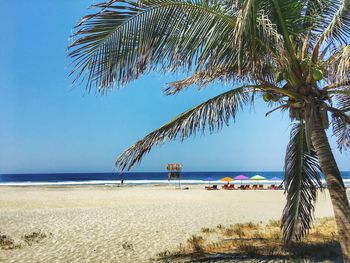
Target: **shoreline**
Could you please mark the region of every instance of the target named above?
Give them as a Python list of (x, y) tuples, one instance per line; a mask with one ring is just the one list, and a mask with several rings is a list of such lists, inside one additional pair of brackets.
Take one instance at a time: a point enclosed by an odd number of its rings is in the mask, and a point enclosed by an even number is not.
[[(120, 180), (90, 180), (88, 181), (70, 181), (48, 182), (0, 182), (0, 187), (13, 186), (61, 186), (80, 186), (89, 185), (93, 186), (104, 185), (121, 185)], [(174, 186), (179, 184), (179, 181), (157, 180), (124, 180), (123, 186), (138, 185), (170, 185)], [(258, 181), (250, 180), (235, 180), (230, 183), (236, 185), (247, 184), (252, 185), (257, 184), (261, 184), (265, 186), (273, 184), (278, 185), (284, 181), (280, 180), (275, 181), (273, 180), (262, 180)], [(208, 185), (209, 183), (205, 181), (201, 180), (181, 180), (181, 185)], [(228, 182), (218, 181), (211, 181), (210, 184), (223, 185)], [(350, 179), (343, 179), (346, 188), (350, 188)], [(325, 185), (326, 183), (325, 178), (320, 181)]]

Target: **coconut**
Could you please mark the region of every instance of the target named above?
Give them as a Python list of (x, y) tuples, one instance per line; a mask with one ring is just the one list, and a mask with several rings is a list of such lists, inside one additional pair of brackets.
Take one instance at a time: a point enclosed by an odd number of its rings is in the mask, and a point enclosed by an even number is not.
[(284, 78), (283, 77), (283, 73), (281, 72), (279, 72), (277, 73), (275, 78), (277, 83), (282, 81)]
[(271, 101), (272, 100), (273, 102), (277, 102), (278, 101), (280, 97), (277, 95), (272, 95)]
[(314, 80), (317, 81), (321, 80), (323, 77), (323, 72), (321, 70), (317, 69), (314, 70), (312, 75)]
[(268, 102), (272, 99), (272, 95), (269, 93), (264, 93), (263, 98), (264, 101), (267, 102)]

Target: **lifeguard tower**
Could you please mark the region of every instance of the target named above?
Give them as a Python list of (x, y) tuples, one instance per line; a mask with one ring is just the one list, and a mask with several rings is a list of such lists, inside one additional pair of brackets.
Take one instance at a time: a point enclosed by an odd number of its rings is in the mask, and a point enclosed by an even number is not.
[(174, 180), (178, 180), (178, 184), (175, 184), (175, 189), (181, 189), (181, 177), (182, 165), (180, 164), (175, 163), (173, 164), (168, 164), (167, 163), (166, 168), (168, 172), (168, 181)]

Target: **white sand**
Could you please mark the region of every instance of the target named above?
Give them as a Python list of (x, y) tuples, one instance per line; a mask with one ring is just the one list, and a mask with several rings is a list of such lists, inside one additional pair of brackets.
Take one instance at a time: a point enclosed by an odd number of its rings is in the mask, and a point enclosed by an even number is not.
[[(191, 190), (175, 190), (171, 187), (157, 186), (118, 187), (102, 186), (78, 187), (0, 187), (0, 232), (10, 236), (20, 243), (24, 244), (21, 236), (40, 230), (47, 234), (51, 232), (53, 236), (45, 239), (40, 243), (31, 246), (25, 245), (18, 249), (6, 250), (0, 250), (0, 262), (148, 262), (149, 258), (164, 250), (175, 248), (193, 234), (198, 234), (202, 227), (214, 227), (219, 224), (228, 225), (233, 223), (250, 221), (265, 222), (271, 219), (279, 219), (285, 203), (285, 198), (282, 191), (238, 191), (205, 191), (202, 186), (189, 186)], [(332, 216), (333, 214), (328, 193), (319, 195), (316, 210), (316, 217)]]

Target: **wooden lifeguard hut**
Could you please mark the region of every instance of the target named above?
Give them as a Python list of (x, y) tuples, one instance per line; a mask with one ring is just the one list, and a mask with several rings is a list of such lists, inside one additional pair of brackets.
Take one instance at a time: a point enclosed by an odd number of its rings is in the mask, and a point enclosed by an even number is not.
[(168, 172), (168, 181), (174, 180), (178, 180), (178, 184), (179, 185), (175, 184), (175, 188), (177, 188), (181, 189), (181, 177), (182, 165), (180, 164), (174, 163), (172, 164), (168, 164), (167, 163), (166, 168)]

